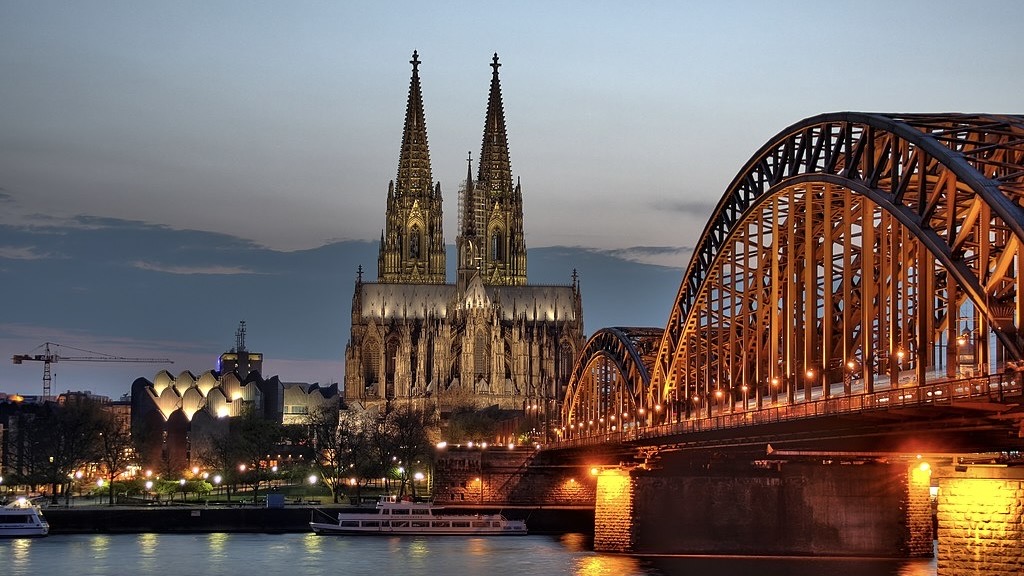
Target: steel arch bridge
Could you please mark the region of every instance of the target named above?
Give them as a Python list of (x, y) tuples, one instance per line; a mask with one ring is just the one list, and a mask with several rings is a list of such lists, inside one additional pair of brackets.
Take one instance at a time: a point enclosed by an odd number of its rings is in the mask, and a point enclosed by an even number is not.
[(577, 360), (563, 406), (563, 438), (593, 431), (622, 431), (639, 422), (654, 423), (891, 390), (925, 386), (932, 382), (998, 372), (1023, 358), (1024, 342), (1019, 330), (1024, 319), (1024, 280), (1021, 244), (1024, 239), (1024, 115), (893, 114), (845, 112), (820, 115), (796, 123), (772, 138), (743, 166), (716, 207), (690, 260), (665, 330), (613, 329), (596, 332)]

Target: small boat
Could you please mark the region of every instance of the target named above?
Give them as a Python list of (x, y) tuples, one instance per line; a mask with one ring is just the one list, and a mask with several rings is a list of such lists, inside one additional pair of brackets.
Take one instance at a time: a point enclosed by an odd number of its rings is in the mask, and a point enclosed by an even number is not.
[(357, 513), (338, 513), (337, 522), (310, 522), (310, 526), (316, 534), (354, 535), (359, 534), (388, 535), (527, 535), (527, 528), (524, 521), (508, 519), (500, 514), (443, 514), (443, 507), (427, 503), (399, 501), (391, 497), (377, 501), (375, 512)]
[(0, 538), (35, 537), (47, 536), (49, 532), (49, 524), (43, 516), (40, 508), (22, 497), (0, 508)]

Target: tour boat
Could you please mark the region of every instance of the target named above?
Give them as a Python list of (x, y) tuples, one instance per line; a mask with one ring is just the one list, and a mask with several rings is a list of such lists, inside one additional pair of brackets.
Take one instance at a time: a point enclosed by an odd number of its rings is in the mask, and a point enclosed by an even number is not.
[(375, 512), (359, 513), (339, 513), (337, 522), (310, 522), (310, 526), (316, 534), (354, 535), (359, 534), (392, 535), (525, 535), (528, 530), (524, 521), (508, 519), (500, 514), (457, 515), (442, 513), (443, 507), (427, 503), (416, 503), (386, 498), (378, 501)]
[(49, 524), (43, 516), (39, 507), (33, 504), (24, 498), (18, 498), (17, 500), (0, 508), (0, 538), (29, 537), (40, 537), (48, 535), (49, 530)]

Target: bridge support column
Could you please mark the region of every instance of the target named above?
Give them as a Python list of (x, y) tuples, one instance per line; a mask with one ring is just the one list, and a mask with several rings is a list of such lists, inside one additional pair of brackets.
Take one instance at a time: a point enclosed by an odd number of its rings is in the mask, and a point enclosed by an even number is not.
[(611, 468), (600, 471), (597, 478), (594, 525), (594, 547), (595, 551), (614, 552), (633, 552), (635, 543), (634, 500), (635, 481), (628, 469)]
[(938, 576), (994, 575), (1024, 573), (1024, 469), (988, 466), (959, 467), (941, 470), (939, 478), (938, 511)]

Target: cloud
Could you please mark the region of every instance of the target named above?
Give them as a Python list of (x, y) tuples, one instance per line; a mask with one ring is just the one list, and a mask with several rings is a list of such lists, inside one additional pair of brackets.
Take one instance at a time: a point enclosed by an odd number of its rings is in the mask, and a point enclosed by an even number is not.
[(693, 247), (681, 246), (636, 246), (619, 249), (601, 250), (597, 252), (623, 260), (640, 263), (677, 268), (685, 268), (693, 251)]
[(54, 253), (43, 252), (39, 252), (37, 248), (33, 246), (0, 246), (0, 259), (19, 260), (38, 260), (58, 258), (64, 257)]
[(239, 275), (258, 274), (250, 269), (235, 266), (222, 266), (218, 265), (208, 266), (167, 266), (155, 263), (139, 261), (135, 261), (130, 264), (136, 268), (143, 270), (182, 275)]

